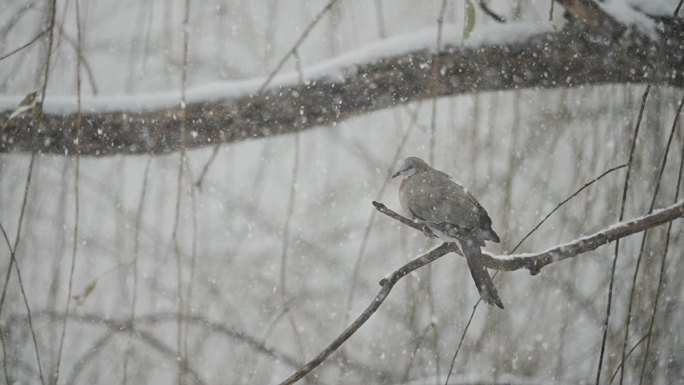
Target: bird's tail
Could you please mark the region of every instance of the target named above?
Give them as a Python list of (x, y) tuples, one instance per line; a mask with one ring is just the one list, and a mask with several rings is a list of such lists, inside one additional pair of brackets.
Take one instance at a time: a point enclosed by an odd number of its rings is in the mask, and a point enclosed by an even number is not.
[(482, 300), (491, 305), (495, 305), (503, 310), (504, 306), (501, 300), (490, 276), (480, 257), (481, 252), (480, 247), (466, 244), (467, 243), (462, 241), (461, 248), (466, 258), (467, 263), (472, 276)]

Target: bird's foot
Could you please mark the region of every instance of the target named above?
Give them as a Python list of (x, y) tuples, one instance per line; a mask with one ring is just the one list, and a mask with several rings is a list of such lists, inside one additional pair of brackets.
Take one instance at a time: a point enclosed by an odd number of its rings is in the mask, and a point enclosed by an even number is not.
[(425, 236), (429, 238), (438, 238), (438, 237), (427, 225), (423, 225), (422, 227), (422, 231)]

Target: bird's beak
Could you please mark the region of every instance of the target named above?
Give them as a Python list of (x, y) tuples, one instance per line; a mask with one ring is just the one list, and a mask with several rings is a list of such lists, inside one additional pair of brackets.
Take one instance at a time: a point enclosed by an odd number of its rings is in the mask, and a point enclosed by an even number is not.
[(391, 176), (393, 177), (391, 178), (395, 178), (400, 175), (400, 172), (399, 171), (397, 172)]

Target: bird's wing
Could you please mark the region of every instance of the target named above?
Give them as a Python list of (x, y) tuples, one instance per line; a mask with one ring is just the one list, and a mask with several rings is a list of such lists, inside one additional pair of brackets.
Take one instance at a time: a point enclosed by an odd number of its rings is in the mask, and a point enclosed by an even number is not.
[(445, 173), (434, 170), (430, 170), (415, 175), (411, 177), (406, 187), (409, 191), (407, 195), (407, 204), (413, 215), (429, 224), (438, 225), (452, 225), (462, 229), (473, 229), (479, 226), (483, 209), (471, 194), (461, 186), (455, 182)]

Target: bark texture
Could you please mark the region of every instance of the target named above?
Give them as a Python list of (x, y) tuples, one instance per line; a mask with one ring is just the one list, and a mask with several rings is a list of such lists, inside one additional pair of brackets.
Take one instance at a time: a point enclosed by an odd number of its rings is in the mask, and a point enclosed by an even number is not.
[[(537, 34), (522, 42), (484, 46), (476, 48), (451, 46), (439, 53), (440, 70), (437, 81), (433, 81), (432, 62), (436, 55), (426, 49), (372, 62), (356, 64), (344, 70), (342, 78), (323, 77), (303, 83), (273, 87), (256, 94), (192, 103), (187, 106), (188, 130), (185, 146), (192, 148), (296, 132), (318, 126), (325, 126), (352, 117), (432, 97), (487, 91), (529, 88), (553, 88), (614, 83), (642, 83), (652, 80), (656, 84), (684, 87), (684, 21), (680, 18), (658, 18), (660, 38), (657, 42), (634, 29), (617, 23), (592, 2), (586, 0), (558, 1), (568, 9), (568, 21), (560, 31)], [(180, 107), (144, 111), (84, 112), (80, 143), (81, 155), (100, 156), (119, 154), (166, 153), (178, 150), (180, 146)], [(0, 153), (33, 151), (56, 154), (73, 154), (76, 149), (76, 112), (64, 114), (44, 114), (42, 124), (36, 124), (29, 111), (8, 121), (11, 111), (0, 112)]]

